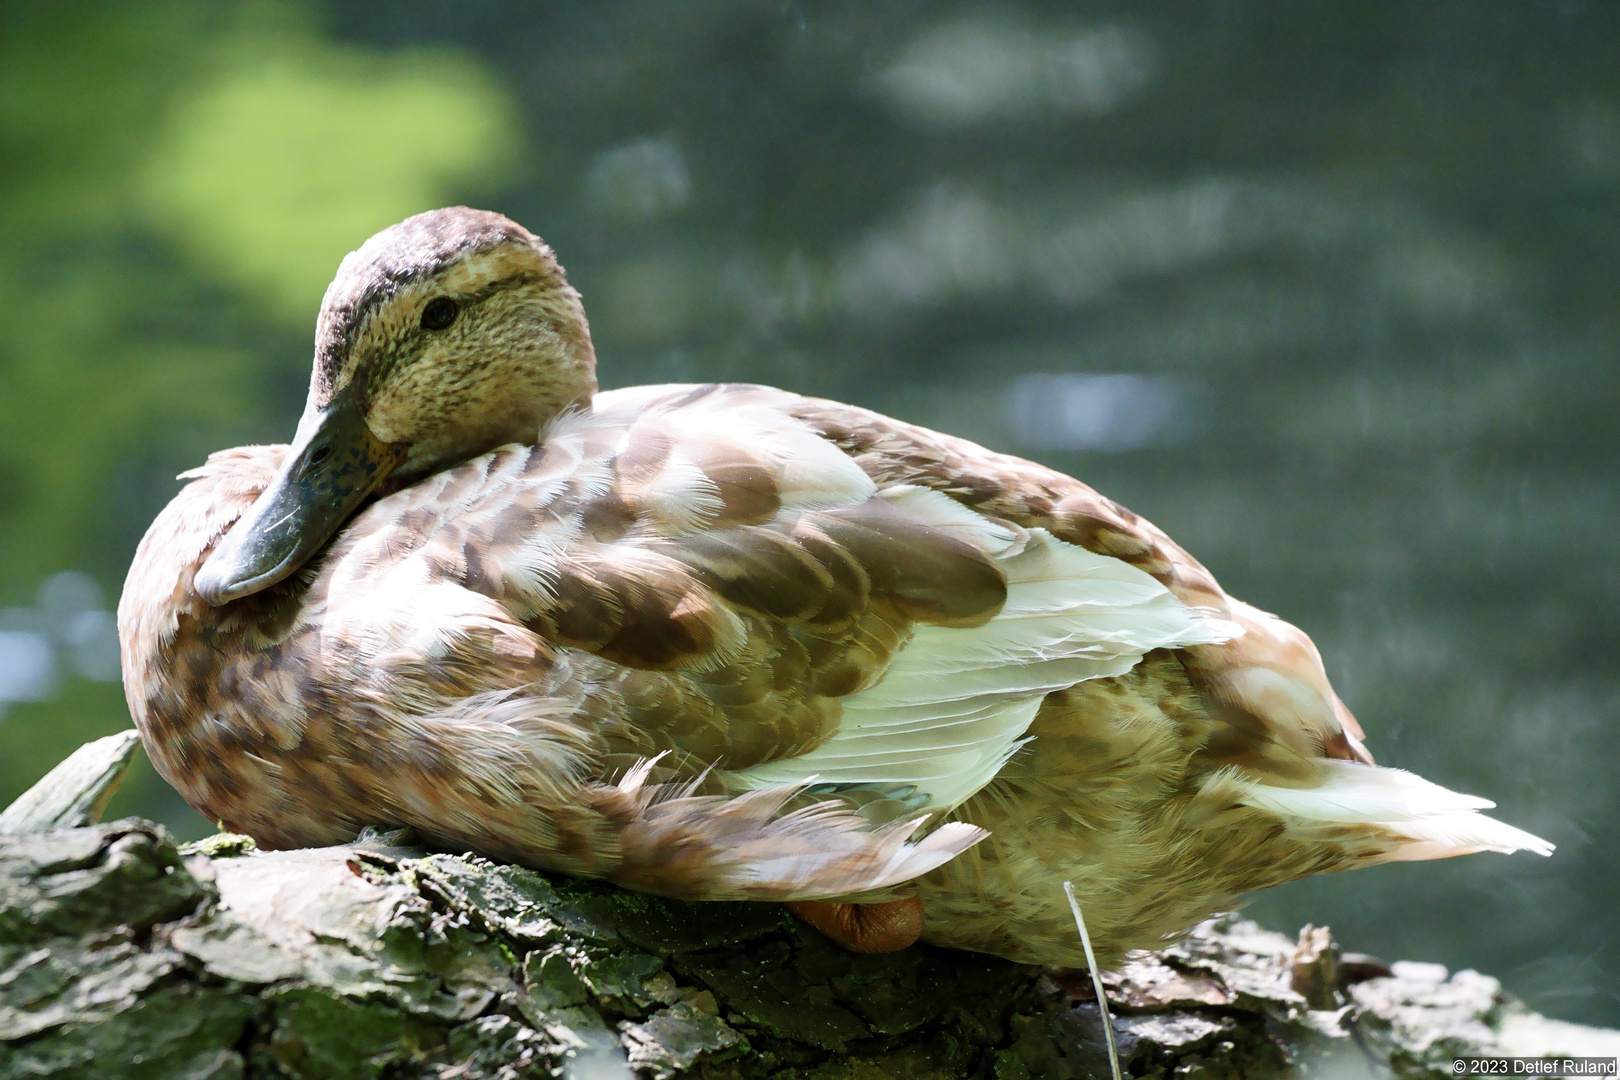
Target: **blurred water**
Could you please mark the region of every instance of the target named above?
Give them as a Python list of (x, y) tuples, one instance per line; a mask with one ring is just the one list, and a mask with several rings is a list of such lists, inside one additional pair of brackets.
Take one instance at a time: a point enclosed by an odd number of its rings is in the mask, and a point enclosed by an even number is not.
[(96, 682), (117, 682), (120, 678), (119, 644), (114, 613), (106, 610), (100, 586), (88, 575), (74, 570), (54, 574), (40, 586), (34, 608), (0, 608), (0, 720), (9, 703), (47, 701), (56, 695), (65, 672)]
[[(303, 395), (315, 304), (338, 255), (375, 228), (427, 204), (469, 200), (507, 212), (548, 238), (586, 298), (606, 384), (740, 378), (853, 401), (1049, 462), (1147, 515), (1199, 556), (1232, 592), (1309, 630), (1380, 760), (1498, 800), (1501, 816), (1561, 845), (1552, 860), (1482, 856), (1311, 880), (1261, 897), (1254, 910), (1277, 927), (1328, 921), (1351, 949), (1491, 970), (1539, 1007), (1569, 1018), (1620, 1026), (1620, 922), (1612, 915), (1620, 810), (1610, 750), (1620, 734), (1620, 500), (1617, 496), (1620, 315), (1620, 6), (1573, 2), (1282, 5), (1254, 0), (1185, 5), (901, 1), (887, 4), (624, 0), (550, 5), (357, 1), (236, 16), (178, 0), (94, 15), (18, 4), (0, 15), (0, 121), (13, 152), (0, 179), (0, 277), (13, 299), (0, 318), (0, 602), (16, 609), (0, 620), (0, 800), (84, 738), (125, 723), (106, 653), (107, 605), (35, 593), (56, 572), (82, 571), (113, 596), (139, 532), (207, 449), (290, 433)], [(119, 804), (206, 829), (147, 776)]]
[(21, 629), (0, 629), (0, 718), (9, 703), (47, 700), (55, 692), (57, 681), (55, 660), (49, 639), (36, 631)]
[(1204, 413), (1195, 403), (1199, 387), (1193, 380), (1183, 377), (1124, 374), (1024, 374), (1011, 379), (1003, 395), (1003, 415), (1013, 444), (1034, 451), (1125, 451), (1184, 444), (1201, 434)]

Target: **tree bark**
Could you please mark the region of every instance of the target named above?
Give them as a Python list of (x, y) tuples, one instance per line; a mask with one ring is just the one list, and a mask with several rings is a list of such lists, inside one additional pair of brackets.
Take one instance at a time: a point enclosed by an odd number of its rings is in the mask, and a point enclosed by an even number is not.
[[(1106, 1077), (1100, 1016), (1087, 976), (925, 946), (870, 957), (845, 952), (774, 904), (675, 902), (463, 855), (421, 851), (403, 834), (366, 833), (349, 846), (259, 853), (248, 838), (226, 835), (178, 848), (160, 826), (135, 820), (0, 836), (0, 1077), (356, 1078), (770, 1078), (774, 1080), (910, 1080)], [(1136, 958), (1105, 979), (1127, 1074), (1148, 1077), (1452, 1076), (1454, 1057), (1493, 1054), (1619, 1054), (1620, 1033), (1546, 1021), (1504, 995), (1494, 978), (1339, 954), (1326, 930), (1307, 928), (1298, 942), (1230, 918), (1203, 925), (1178, 946)], [(97, 799), (80, 797), (44, 801), (78, 814)]]

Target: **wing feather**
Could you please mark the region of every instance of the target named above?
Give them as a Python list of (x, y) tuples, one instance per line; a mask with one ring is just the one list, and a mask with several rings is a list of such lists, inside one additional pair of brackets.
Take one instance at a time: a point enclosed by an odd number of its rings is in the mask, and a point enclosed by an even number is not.
[[(878, 684), (845, 699), (842, 721), (836, 734), (806, 754), (727, 773), (727, 782), (740, 789), (803, 781), (812, 774), (822, 783), (917, 785), (929, 798), (932, 811), (950, 810), (986, 785), (1017, 750), (1046, 693), (1083, 681), (1123, 674), (1153, 649), (1222, 642), (1241, 632), (1234, 624), (1183, 603), (1152, 577), (1116, 559), (1061, 542), (1042, 529), (1000, 530), (988, 520), (978, 527), (957, 517), (954, 535), (1000, 546), (999, 564), (1008, 578), (1008, 598), (999, 615), (977, 627), (919, 626)], [(909, 494), (891, 504), (904, 511), (923, 504)], [(937, 504), (929, 508), (935, 528), (947, 523)]]
[[(1327, 759), (1321, 763), (1325, 777), (1313, 787), (1291, 788), (1238, 779), (1239, 801), (1291, 821), (1378, 825), (1402, 842), (1381, 861), (1415, 861), (1488, 850), (1509, 853), (1524, 849), (1548, 856), (1554, 846), (1534, 835), (1478, 813), (1495, 805), (1490, 800), (1455, 792), (1404, 770)], [(1218, 775), (1211, 782), (1231, 782)]]

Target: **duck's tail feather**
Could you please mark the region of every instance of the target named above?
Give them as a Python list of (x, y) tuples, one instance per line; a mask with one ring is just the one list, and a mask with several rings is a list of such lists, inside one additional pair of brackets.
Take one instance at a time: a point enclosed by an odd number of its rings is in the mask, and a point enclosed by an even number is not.
[(1496, 805), (1488, 800), (1451, 791), (1410, 772), (1331, 759), (1321, 763), (1327, 770), (1325, 782), (1311, 787), (1293, 788), (1242, 781), (1239, 802), (1285, 818), (1312, 822), (1372, 825), (1397, 840), (1395, 846), (1376, 862), (1419, 861), (1489, 850), (1507, 853), (1524, 850), (1550, 856), (1555, 846), (1539, 837), (1479, 813)]
[(875, 828), (838, 802), (817, 802), (783, 813), (783, 806), (804, 794), (805, 784), (765, 787), (736, 797), (691, 795), (689, 785), (642, 785), (643, 773), (610, 790), (635, 802), (635, 818), (621, 830), (621, 859), (609, 879), (627, 887), (668, 896), (697, 899), (808, 900), (847, 896), (898, 885), (938, 867), (987, 836), (986, 831), (965, 823), (947, 823), (918, 839), (910, 839), (927, 817), (898, 821)]

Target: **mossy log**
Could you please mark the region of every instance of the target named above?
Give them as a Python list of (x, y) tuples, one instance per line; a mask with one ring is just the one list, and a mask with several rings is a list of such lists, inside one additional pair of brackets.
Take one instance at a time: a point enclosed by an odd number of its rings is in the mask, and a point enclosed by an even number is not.
[[(422, 851), (404, 834), (364, 834), (349, 846), (259, 853), (248, 838), (226, 835), (178, 848), (161, 827), (137, 819), (0, 836), (0, 1077), (359, 1078), (769, 1078), (783, 1080), (890, 1080), (1107, 1076), (1099, 1011), (1085, 975), (923, 946), (882, 957), (845, 953), (773, 904), (674, 902), (462, 855)], [(1244, 921), (1220, 920), (1201, 927), (1179, 946), (1139, 957), (1105, 979), (1126, 1072), (1136, 1077), (1450, 1076), (1453, 1057), (1486, 1054), (1617, 1054), (1620, 1034), (1544, 1020), (1504, 995), (1495, 980), (1473, 972), (1339, 955), (1326, 931), (1307, 928), (1297, 943)], [(53, 802), (82, 810), (83, 798)]]

